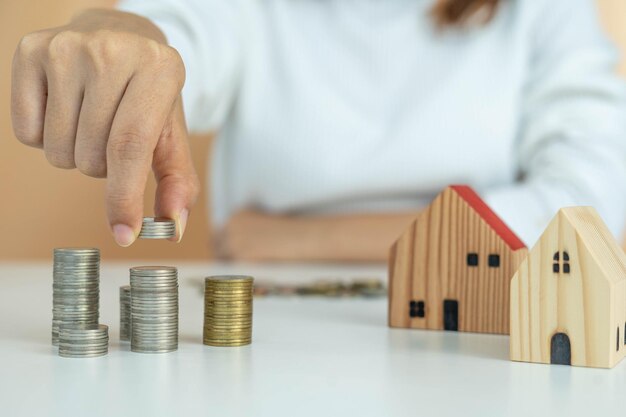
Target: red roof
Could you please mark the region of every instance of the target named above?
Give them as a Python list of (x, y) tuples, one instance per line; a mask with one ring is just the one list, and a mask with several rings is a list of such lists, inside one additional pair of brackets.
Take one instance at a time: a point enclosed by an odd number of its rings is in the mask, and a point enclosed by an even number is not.
[(521, 240), (489, 207), (470, 186), (462, 185), (452, 185), (451, 188), (482, 217), (482, 218), (512, 250), (517, 250), (525, 247), (525, 244)]

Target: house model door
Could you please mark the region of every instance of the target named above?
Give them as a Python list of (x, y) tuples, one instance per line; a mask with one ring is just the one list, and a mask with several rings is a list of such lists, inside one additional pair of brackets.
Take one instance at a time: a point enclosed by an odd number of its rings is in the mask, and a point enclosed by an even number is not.
[(552, 336), (551, 342), (551, 364), (571, 365), (571, 346), (569, 337), (564, 333), (557, 333)]
[(458, 300), (444, 300), (443, 305), (444, 313), (443, 311), (444, 330), (458, 331)]

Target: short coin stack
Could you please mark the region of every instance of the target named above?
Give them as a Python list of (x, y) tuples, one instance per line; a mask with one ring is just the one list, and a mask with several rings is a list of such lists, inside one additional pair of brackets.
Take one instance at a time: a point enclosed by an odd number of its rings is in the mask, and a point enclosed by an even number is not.
[(251, 343), (252, 329), (253, 293), (253, 278), (248, 276), (213, 276), (205, 278), (205, 303), (203, 341), (204, 345), (229, 347), (246, 345)]
[(59, 336), (59, 355), (63, 357), (82, 358), (102, 356), (108, 354), (108, 343), (109, 339), (108, 332), (108, 326), (104, 325), (64, 325), (60, 327)]
[(94, 248), (56, 248), (54, 252), (53, 277), (53, 308), (52, 331), (52, 345), (58, 345), (59, 339), (59, 331), (62, 326), (85, 325), (99, 325), (99, 277), (100, 255), (99, 250)]
[(120, 339), (124, 341), (129, 341), (131, 332), (131, 316), (130, 293), (130, 285), (125, 285), (120, 287), (119, 291), (120, 301)]
[(176, 230), (175, 220), (163, 218), (144, 217), (141, 230), (138, 237), (144, 239), (167, 239), (175, 236)]
[(131, 348), (132, 352), (151, 353), (160, 353), (174, 351), (178, 349), (178, 276), (176, 268), (164, 266), (145, 266), (130, 268), (131, 306)]

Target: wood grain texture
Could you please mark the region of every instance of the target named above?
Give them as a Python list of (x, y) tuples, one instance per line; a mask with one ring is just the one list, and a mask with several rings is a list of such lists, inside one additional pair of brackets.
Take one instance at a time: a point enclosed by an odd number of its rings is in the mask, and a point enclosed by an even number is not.
[[(444, 329), (443, 300), (458, 300), (458, 331), (509, 334), (509, 291), (510, 279), (527, 253), (526, 247), (513, 251), (507, 244), (466, 201), (461, 198), (451, 187), (441, 193), (426, 210), (422, 212), (391, 248), (389, 260), (389, 323), (390, 327), (433, 329)], [(425, 317), (410, 317), (410, 300), (425, 301)], [(489, 267), (487, 262), (489, 254), (497, 254), (500, 258), (500, 267)], [(467, 253), (478, 253), (478, 266), (467, 266)]]
[[(624, 336), (626, 329), (626, 256), (594, 209), (589, 207), (562, 208), (551, 222), (537, 243), (523, 262), (511, 281), (511, 321), (510, 360), (543, 363), (551, 363), (551, 342), (555, 334), (562, 333), (568, 336), (571, 352), (571, 365), (610, 368), (622, 359), (626, 351)], [(564, 253), (568, 254), (569, 274), (565, 269)], [(559, 265), (559, 272), (554, 272), (554, 263)], [(555, 255), (558, 251), (560, 260), (555, 261)]]

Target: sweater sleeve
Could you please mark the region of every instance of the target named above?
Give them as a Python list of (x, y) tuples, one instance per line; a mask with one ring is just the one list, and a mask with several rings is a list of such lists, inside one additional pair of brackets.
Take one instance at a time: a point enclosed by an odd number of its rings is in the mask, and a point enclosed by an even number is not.
[(616, 73), (618, 55), (605, 38), (599, 24), (597, 13), (591, 0), (550, 0), (544, 2), (544, 9), (539, 12), (530, 33), (532, 38), (529, 74), (523, 93), (522, 121), (516, 148), (520, 180), (512, 186), (485, 190), (484, 197), (491, 206), (528, 245), (533, 245), (560, 207), (588, 205), (596, 208), (616, 238), (621, 238), (626, 215), (626, 88)]
[(186, 71), (186, 81), (183, 90), (183, 99), (188, 125), (191, 131), (204, 132), (216, 129), (222, 124), (232, 104), (238, 85), (245, 54), (247, 20), (250, 14), (249, 7), (244, 6), (255, 2), (236, 0), (121, 0), (118, 9), (147, 17), (162, 30), (171, 46), (177, 49), (183, 60)]

